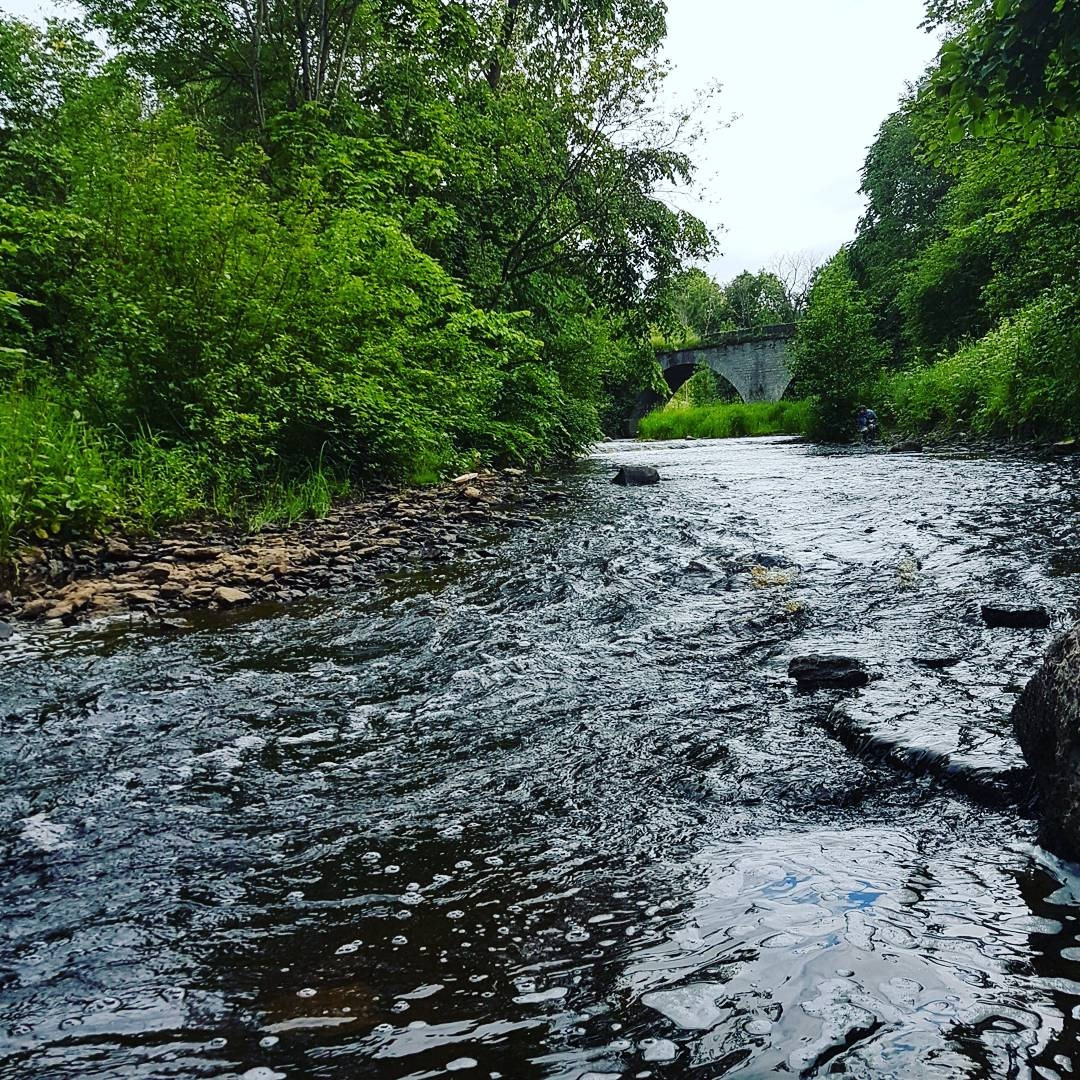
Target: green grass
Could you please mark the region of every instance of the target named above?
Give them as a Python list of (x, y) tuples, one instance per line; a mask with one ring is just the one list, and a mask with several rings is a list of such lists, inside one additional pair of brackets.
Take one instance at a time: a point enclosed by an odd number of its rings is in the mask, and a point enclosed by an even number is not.
[(805, 401), (781, 401), (773, 403), (742, 403), (718, 404), (688, 408), (669, 408), (656, 411), (642, 419), (638, 428), (638, 437), (647, 440), (675, 439), (690, 436), (698, 438), (726, 438), (780, 434), (804, 434), (810, 417), (810, 404)]
[(148, 534), (184, 520), (213, 519), (235, 522), (250, 530), (327, 514), (334, 500), (350, 494), (351, 482), (324, 470), (321, 462), (289, 471), (279, 469), (257, 475), (219, 460), (198, 447), (170, 445), (145, 432), (132, 439), (100, 432), (60, 400), (60, 395), (48, 387), (0, 389), (0, 584), (10, 578), (19, 547), (55, 537), (79, 537), (113, 527)]

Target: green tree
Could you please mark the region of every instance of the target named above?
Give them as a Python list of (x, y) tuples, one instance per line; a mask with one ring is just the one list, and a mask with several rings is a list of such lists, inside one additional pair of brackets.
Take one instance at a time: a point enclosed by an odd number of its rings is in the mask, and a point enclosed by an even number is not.
[(818, 437), (835, 438), (849, 437), (852, 430), (852, 417), (860, 399), (865, 397), (879, 374), (886, 355), (886, 349), (874, 335), (874, 318), (868, 300), (855, 283), (846, 249), (842, 250), (819, 271), (811, 291), (809, 303), (790, 348), (792, 370), (803, 392), (814, 400), (812, 433)]
[(756, 274), (744, 270), (722, 288), (737, 328), (753, 328), (773, 324), (794, 322), (796, 315), (795, 306), (780, 278), (773, 272), (763, 270)]

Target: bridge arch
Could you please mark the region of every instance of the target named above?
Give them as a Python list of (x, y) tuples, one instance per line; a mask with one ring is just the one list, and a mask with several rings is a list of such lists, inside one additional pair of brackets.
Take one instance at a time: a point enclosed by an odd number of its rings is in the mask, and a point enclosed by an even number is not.
[(731, 383), (745, 402), (776, 401), (781, 399), (792, 378), (787, 347), (795, 332), (795, 324), (777, 324), (772, 326), (729, 332), (707, 344), (688, 349), (658, 353), (657, 357), (669, 388), (674, 392), (691, 376), (697, 367), (706, 366)]

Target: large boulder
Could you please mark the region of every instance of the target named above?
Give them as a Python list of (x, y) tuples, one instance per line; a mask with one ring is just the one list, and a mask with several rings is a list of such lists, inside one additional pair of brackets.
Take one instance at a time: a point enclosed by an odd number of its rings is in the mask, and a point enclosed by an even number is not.
[(841, 656), (811, 654), (792, 658), (788, 668), (788, 675), (795, 680), (800, 690), (813, 690), (821, 688), (851, 688), (865, 686), (869, 681), (869, 675), (864, 664), (857, 659)]
[(1012, 721), (1022, 752), (1032, 770), (1039, 799), (1041, 818), (1039, 841), (1045, 847), (1070, 860), (1080, 861), (1080, 625), (1053, 642), (1046, 654), (1042, 667), (1030, 681), (1013, 708)]
[(613, 478), (612, 483), (623, 486), (646, 486), (660, 483), (660, 476), (656, 468), (640, 466), (622, 466)]

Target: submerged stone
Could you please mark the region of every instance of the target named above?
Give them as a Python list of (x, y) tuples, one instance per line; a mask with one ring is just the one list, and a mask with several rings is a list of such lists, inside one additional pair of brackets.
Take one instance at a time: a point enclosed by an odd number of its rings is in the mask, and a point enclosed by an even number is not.
[(862, 661), (850, 657), (811, 654), (792, 658), (788, 668), (788, 675), (797, 681), (799, 689), (840, 688), (851, 688), (865, 686), (869, 681), (869, 675)]
[(1046, 608), (1041, 606), (1023, 607), (1011, 607), (983, 604), (981, 608), (982, 619), (987, 626), (994, 627), (1023, 628), (1045, 628), (1050, 626), (1050, 615)]

